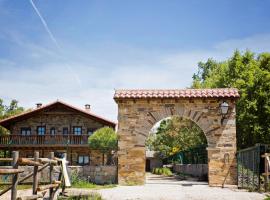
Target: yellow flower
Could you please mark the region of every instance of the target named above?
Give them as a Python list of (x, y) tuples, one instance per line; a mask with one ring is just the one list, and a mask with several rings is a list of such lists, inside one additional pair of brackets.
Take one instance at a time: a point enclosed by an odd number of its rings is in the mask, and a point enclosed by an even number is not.
[(169, 152), (169, 155), (173, 155), (179, 152), (180, 150), (180, 148), (178, 147), (173, 147), (171, 150), (171, 152)]

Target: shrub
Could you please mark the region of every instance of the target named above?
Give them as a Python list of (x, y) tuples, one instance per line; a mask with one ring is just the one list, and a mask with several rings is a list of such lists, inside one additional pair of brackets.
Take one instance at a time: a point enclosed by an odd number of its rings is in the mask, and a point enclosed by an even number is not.
[(80, 180), (79, 175), (77, 171), (72, 171), (70, 176), (71, 182), (71, 184), (75, 184), (79, 182)]
[(163, 168), (163, 175), (170, 176), (172, 176), (173, 175), (170, 169), (168, 168)]
[(172, 176), (173, 174), (169, 168), (163, 167), (165, 168), (154, 168), (152, 171), (153, 174), (163, 175), (168, 176)]

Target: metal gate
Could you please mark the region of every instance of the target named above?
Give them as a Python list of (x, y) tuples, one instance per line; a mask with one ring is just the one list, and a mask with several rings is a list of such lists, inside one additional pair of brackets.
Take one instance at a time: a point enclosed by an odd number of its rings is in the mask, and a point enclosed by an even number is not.
[(238, 183), (238, 187), (241, 188), (248, 189), (252, 191), (258, 191), (263, 189), (262, 184), (262, 183), (264, 179), (262, 175), (264, 171), (264, 161), (261, 155), (270, 151), (269, 145), (263, 144), (257, 144), (253, 147), (248, 148), (238, 151), (237, 154), (237, 163)]

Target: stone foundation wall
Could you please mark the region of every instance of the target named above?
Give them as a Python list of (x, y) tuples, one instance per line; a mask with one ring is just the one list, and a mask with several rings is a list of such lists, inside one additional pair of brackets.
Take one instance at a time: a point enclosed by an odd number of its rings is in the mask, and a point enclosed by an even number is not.
[(113, 184), (117, 182), (117, 166), (69, 166), (68, 171), (70, 177), (75, 174), (77, 174), (80, 178), (89, 180), (91, 182), (98, 184)]
[[(45, 168), (45, 169), (38, 173), (38, 176), (39, 182), (49, 182), (49, 167)], [(26, 176), (34, 171), (34, 167), (32, 166), (19, 166), (19, 169), (23, 169), (24, 171), (24, 172), (19, 174), (19, 179), (20, 179)], [(0, 175), (0, 183), (4, 183), (11, 182), (12, 178), (12, 175)], [(54, 167), (53, 176), (53, 180), (58, 180), (59, 173), (58, 172), (60, 171), (60, 167), (56, 166), (58, 167)], [(32, 183), (33, 181), (33, 177), (30, 178), (25, 180), (23, 183)]]
[(163, 166), (163, 163), (161, 159), (157, 158), (147, 158), (148, 161), (149, 159), (150, 164), (149, 168), (150, 166), (150, 171), (151, 173), (154, 168), (158, 168)]
[(175, 164), (173, 167), (173, 171), (179, 173), (189, 174), (190, 175), (201, 178), (206, 178), (207, 180), (208, 172), (208, 165), (206, 164)]
[[(68, 166), (68, 173), (71, 181), (72, 177), (73, 176), (77, 174), (79, 178), (81, 178), (97, 184), (112, 184), (117, 182), (117, 167), (115, 166)], [(49, 182), (49, 168), (47, 168), (40, 172), (38, 176), (40, 182)], [(26, 176), (30, 173), (34, 171), (32, 166), (20, 166), (19, 169), (24, 169), (24, 172), (19, 175), (19, 179), (20, 179)], [(11, 182), (12, 175), (0, 175), (0, 183), (4, 183)], [(53, 180), (58, 180), (59, 173), (58, 172), (60, 171), (60, 167), (54, 167), (53, 178)], [(26, 183), (32, 183), (33, 179), (34, 178), (30, 178), (23, 182)]]

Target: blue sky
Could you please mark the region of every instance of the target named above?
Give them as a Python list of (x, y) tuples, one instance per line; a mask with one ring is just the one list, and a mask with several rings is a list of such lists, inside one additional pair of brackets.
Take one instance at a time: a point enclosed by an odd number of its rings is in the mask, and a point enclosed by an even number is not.
[(92, 104), (92, 111), (113, 120), (117, 119), (117, 108), (112, 98), (115, 88), (185, 88), (190, 86), (192, 79), (192, 74), (196, 72), (198, 62), (211, 58), (219, 60), (228, 58), (236, 48), (242, 50), (249, 49), (258, 53), (265, 51), (270, 51), (270, 0), (255, 1), (251, 0), (210, 0), (163, 1), (155, 0), (121, 0), (108, 1), (98, 0), (32, 0), (45, 20), (56, 41), (52, 40), (34, 9), (29, 0), (0, 0), (0, 95), (7, 103), (12, 99), (18, 99), (21, 105), (31, 108), (37, 102), (48, 103), (55, 100), (60, 99), (80, 107), (87, 103)]

